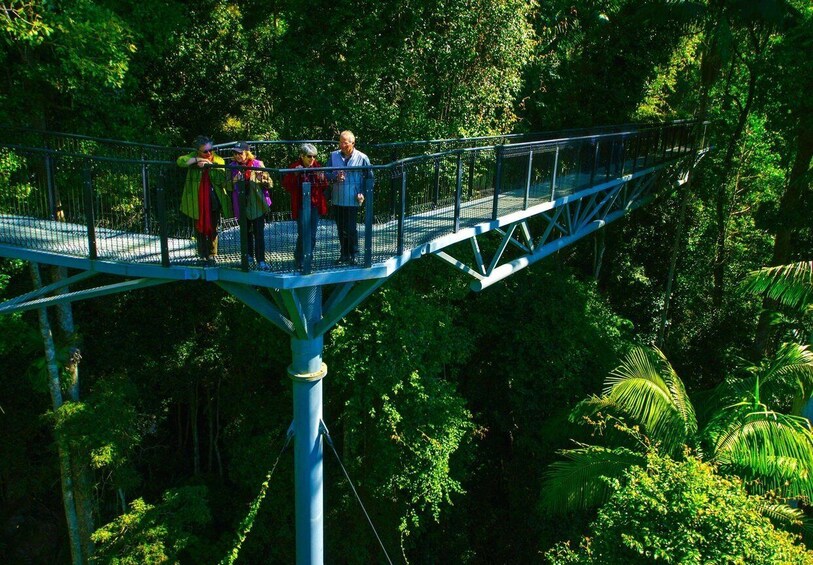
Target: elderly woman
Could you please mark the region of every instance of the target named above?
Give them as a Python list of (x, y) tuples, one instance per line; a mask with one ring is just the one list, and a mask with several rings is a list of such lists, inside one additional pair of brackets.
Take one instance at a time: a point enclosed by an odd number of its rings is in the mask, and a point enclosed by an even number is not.
[(198, 254), (203, 259), (210, 263), (217, 254), (217, 229), (221, 216), (231, 217), (232, 211), (231, 202), (226, 191), (225, 161), (213, 152), (212, 140), (205, 136), (198, 136), (194, 142), (196, 150), (177, 159), (177, 166), (188, 169), (182, 194), (180, 208), (181, 212), (194, 220)]
[(327, 214), (327, 199), (324, 192), (328, 187), (328, 183), (324, 173), (306, 170), (323, 166), (317, 159), (317, 149), (312, 143), (305, 143), (300, 146), (300, 157), (287, 167), (293, 169), (305, 169), (300, 172), (287, 173), (282, 179), (283, 187), (291, 196), (292, 218), (297, 221), (297, 239), (295, 253), (296, 268), (302, 268), (303, 260), (303, 242), (304, 218), (302, 214), (303, 206), (303, 199), (302, 184), (306, 182), (310, 183), (310, 228), (311, 254), (315, 248), (318, 223), (319, 217)]
[[(247, 230), (249, 264), (253, 266), (256, 258), (256, 267), (261, 270), (268, 270), (269, 266), (265, 261), (265, 215), (269, 210), (272, 203), (269, 190), (272, 185), (271, 179), (267, 172), (248, 169), (245, 167), (265, 167), (264, 163), (254, 156), (246, 142), (239, 142), (233, 148), (233, 161), (228, 165), (233, 186), (232, 199), (235, 215), (239, 219), (240, 213), (245, 213)], [(245, 210), (241, 210), (239, 196), (241, 191), (245, 191), (246, 201)]]

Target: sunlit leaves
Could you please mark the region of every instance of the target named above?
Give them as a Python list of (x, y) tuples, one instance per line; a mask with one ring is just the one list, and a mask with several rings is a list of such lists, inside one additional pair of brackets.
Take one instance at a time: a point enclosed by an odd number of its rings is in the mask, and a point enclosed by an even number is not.
[(556, 565), (567, 563), (593, 564), (616, 563), (644, 564), (662, 560), (668, 563), (744, 563), (767, 564), (776, 562), (800, 564), (810, 562), (813, 556), (796, 536), (775, 528), (767, 516), (798, 521), (799, 513), (785, 507), (777, 508), (759, 497), (748, 495), (739, 481), (720, 476), (712, 466), (691, 456), (680, 462), (651, 453), (643, 465), (631, 467), (626, 473), (623, 481), (614, 481), (615, 491), (590, 527), (590, 531), (575, 551), (561, 543), (546, 555)]
[(53, 26), (46, 21), (42, 17), (43, 0), (3, 0), (0, 4), (0, 24), (6, 33), (4, 37), (6, 42), (12, 44), (17, 41), (28, 45), (35, 46), (41, 44), (53, 31)]
[(95, 563), (114, 563), (120, 565), (139, 565), (145, 563), (156, 563), (177, 562), (183, 551), (196, 546), (198, 554), (202, 553), (198, 535), (210, 522), (212, 516), (208, 507), (206, 487), (197, 486), (167, 490), (159, 503), (150, 504), (139, 498), (130, 503), (130, 510), (94, 533), (92, 539), (97, 545), (96, 552), (91, 561)]

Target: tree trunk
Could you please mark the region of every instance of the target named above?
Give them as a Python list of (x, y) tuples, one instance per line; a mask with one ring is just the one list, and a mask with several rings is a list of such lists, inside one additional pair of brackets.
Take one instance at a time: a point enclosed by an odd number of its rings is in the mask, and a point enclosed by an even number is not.
[[(72, 564), (81, 565), (83, 561), (82, 547), (79, 521), (77, 516), (70, 455), (59, 436), (59, 432), (55, 431), (60, 469), (63, 502), (70, 543)], [(56, 349), (46, 309), (41, 307), (38, 311), (40, 330), (43, 341), (48, 379), (48, 386), (52, 401), (52, 406), (55, 413), (63, 404), (63, 399), (60, 378), (60, 371), (56, 358)], [(30, 270), (35, 290), (42, 288), (42, 281), (38, 263), (30, 263)]]
[[(657, 343), (658, 347), (663, 347), (665, 337), (672, 292), (678, 258), (680, 254), (685, 226), (686, 211), (692, 196), (692, 188), (695, 171), (694, 162), (688, 173), (686, 182), (683, 190), (684, 194), (681, 198), (677, 229), (673, 243), (664, 294), (664, 303), (661, 313)], [(707, 116), (710, 93), (710, 85), (701, 85), (701, 91), (697, 119), (700, 127), (706, 132), (704, 123)], [(705, 140), (705, 134), (702, 139)]]
[(214, 454), (214, 447), (215, 443), (214, 439), (215, 435), (214, 422), (213, 400), (210, 394), (207, 394), (207, 407), (208, 439), (207, 469), (210, 474), (213, 468)]
[[(75, 502), (79, 523), (83, 554), (88, 560), (93, 554), (95, 549), (91, 536), (95, 529), (93, 517), (94, 513), (93, 482), (91, 474), (90, 463), (87, 454), (71, 452), (72, 474), (74, 481)], [(80, 389), (79, 366), (81, 359), (81, 352), (79, 344), (79, 337), (76, 332), (72, 312), (72, 305), (69, 301), (57, 305), (58, 318), (63, 337), (70, 348), (67, 365), (65, 369), (69, 376), (68, 394), (72, 401), (80, 402)], [(67, 279), (67, 269), (63, 267), (53, 267), (53, 277), (55, 281)], [(60, 295), (68, 292), (68, 287), (64, 287), (55, 292)]]
[[(809, 191), (810, 181), (809, 171), (813, 157), (813, 130), (802, 125), (796, 140), (797, 147), (796, 154), (790, 173), (786, 189), (781, 198), (771, 266), (784, 265), (793, 262), (792, 237), (795, 231), (809, 225), (810, 219), (805, 210), (805, 193)], [(756, 357), (760, 358), (767, 352), (770, 341), (770, 310), (775, 308), (776, 304), (766, 298), (763, 302), (763, 308), (758, 323), (754, 348)]]
[(194, 475), (196, 476), (200, 474), (200, 454), (199, 445), (198, 422), (198, 387), (196, 382), (191, 391), (190, 408), (190, 422), (192, 435), (193, 449), (193, 467)]
[(594, 240), (594, 256), (593, 277), (595, 281), (599, 280), (605, 248), (605, 228), (596, 232)]
[(717, 235), (715, 245), (715, 257), (713, 265), (713, 272), (714, 284), (712, 294), (713, 307), (717, 310), (722, 306), (725, 283), (726, 248), (727, 226), (730, 214), (730, 208), (728, 200), (728, 189), (727, 185), (735, 152), (745, 127), (755, 96), (757, 77), (753, 69), (748, 66), (749, 74), (748, 90), (746, 101), (740, 112), (736, 128), (731, 136), (722, 165), (722, 174), (717, 188), (716, 207)]
[(214, 442), (216, 459), (218, 466), (218, 474), (221, 478), (223, 475), (223, 468), (221, 454), (219, 450), (220, 413), (220, 393), (222, 378), (218, 377), (217, 389), (216, 404), (215, 434)]

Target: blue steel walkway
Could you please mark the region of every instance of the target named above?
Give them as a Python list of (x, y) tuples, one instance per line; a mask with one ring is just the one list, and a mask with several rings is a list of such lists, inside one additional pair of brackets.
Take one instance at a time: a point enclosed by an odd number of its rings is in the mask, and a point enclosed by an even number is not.
[[(460, 147), (372, 166), (376, 185), (367, 187), (367, 199), (358, 216), (361, 262), (355, 267), (334, 265), (339, 253), (335, 223), (330, 217), (320, 219), (314, 253), (298, 271), (293, 263), (297, 226), (291, 218), (289, 197), (282, 188), (281, 176), (292, 171), (276, 168), (265, 169), (274, 179), (272, 212), (264, 230), (270, 271), (255, 271), (242, 261), (240, 224), (231, 218), (220, 222), (219, 254), (213, 265), (202, 266), (197, 259), (191, 221), (177, 211), (185, 171), (166, 158), (183, 150), (151, 147), (149, 153), (109, 156), (110, 149), (98, 144), (82, 155), (76, 146), (55, 150), (0, 143), (0, 256), (15, 257), (37, 262), (132, 277), (171, 280), (205, 279), (281, 289), (388, 277), (410, 260), (431, 253), (474, 277), (477, 289), (578, 239), (644, 203), (661, 191), (680, 183), (688, 169), (705, 150), (705, 126), (690, 122), (646, 126), (614, 132), (502, 144), (477, 146), (469, 140), (460, 140)], [(469, 265), (448, 255), (449, 246), (470, 239), (472, 254)], [(477, 238), (492, 231), (498, 238), (497, 251), (484, 259)], [(289, 162), (290, 156), (277, 156), (281, 148), (256, 143), (258, 158)], [(667, 183), (654, 182), (664, 176)], [(295, 153), (293, 142), (287, 149)]]

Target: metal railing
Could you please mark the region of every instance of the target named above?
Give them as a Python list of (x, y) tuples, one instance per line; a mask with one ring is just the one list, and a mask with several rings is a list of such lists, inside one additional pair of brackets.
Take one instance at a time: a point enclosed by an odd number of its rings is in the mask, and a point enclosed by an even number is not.
[[(266, 173), (273, 183), (268, 192), (273, 201), (264, 223), (265, 258), (271, 272), (306, 274), (335, 268), (340, 255), (334, 205), (326, 217), (312, 217), (310, 192), (318, 189), (334, 195), (343, 188), (339, 171), (356, 178), (353, 190), (364, 195), (364, 204), (354, 209), (358, 234), (358, 267), (370, 267), (438, 238), (537, 205), (578, 194), (588, 188), (686, 157), (704, 146), (706, 124), (681, 122), (643, 126), (617, 132), (533, 140), (515, 138), (511, 144), (477, 145), (479, 140), (460, 140), (456, 148), (362, 168), (287, 169), (270, 167), (249, 169)], [(68, 144), (61, 149), (0, 142), (0, 244), (85, 258), (168, 266), (200, 264), (195, 243), (195, 221), (179, 211), (187, 170), (174, 163), (182, 149), (172, 148), (172, 159), (148, 159), (144, 154), (128, 157), (89, 155)], [(222, 267), (254, 269), (248, 261), (248, 223), (225, 214), (219, 223), (218, 253), (213, 263)], [(313, 175), (297, 185), (304, 193), (298, 221), (293, 219), (291, 194), (284, 188), (284, 177), (296, 179), (306, 173)], [(233, 183), (229, 172), (221, 188), (230, 198), (235, 190), (244, 210), (253, 188), (246, 180)], [(292, 160), (272, 157), (272, 150), (288, 151), (300, 142), (278, 142), (255, 148), (257, 155), (267, 163)], [(305, 240), (301, 257), (296, 256), (298, 232), (307, 240), (313, 221), (317, 222), (313, 253)]]
[(13, 126), (1, 126), (0, 131), (0, 143), (5, 143), (23, 146), (50, 149), (61, 152), (95, 156), (115, 157), (127, 159), (168, 160), (183, 151), (184, 147), (178, 147), (117, 140)]

